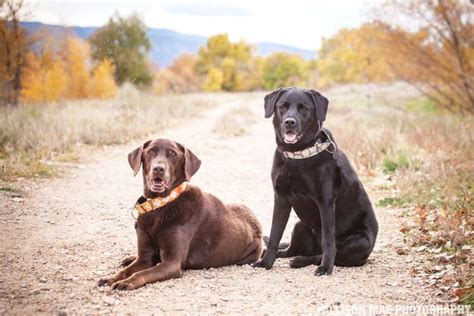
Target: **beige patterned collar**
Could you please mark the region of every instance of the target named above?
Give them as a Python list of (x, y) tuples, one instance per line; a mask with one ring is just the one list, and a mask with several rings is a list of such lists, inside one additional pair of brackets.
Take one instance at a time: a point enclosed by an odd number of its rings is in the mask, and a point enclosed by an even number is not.
[[(136, 204), (132, 210), (132, 217), (135, 219), (140, 215), (144, 214), (151, 211), (161, 207), (173, 201), (179, 197), (185, 190), (187, 186), (188, 182), (184, 182), (171, 191), (169, 195), (165, 197), (159, 197), (151, 199), (147, 199), (143, 197), (139, 198)], [(135, 210), (138, 214), (136, 217)], [(140, 201), (144, 199), (144, 202)]]
[[(333, 141), (328, 137), (328, 141), (322, 142), (318, 139), (314, 145), (310, 147), (300, 151), (290, 152), (288, 151), (284, 151), (283, 154), (286, 158), (295, 159), (304, 159), (312, 157), (326, 150), (330, 153), (334, 153), (335, 152), (337, 148)], [(331, 150), (327, 149), (331, 146), (334, 148)]]

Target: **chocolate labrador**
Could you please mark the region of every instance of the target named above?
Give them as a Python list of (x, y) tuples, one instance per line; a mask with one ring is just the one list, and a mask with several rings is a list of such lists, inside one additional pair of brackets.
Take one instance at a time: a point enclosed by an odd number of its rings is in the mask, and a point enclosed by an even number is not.
[(100, 280), (98, 285), (111, 285), (113, 289), (126, 290), (136, 289), (148, 283), (180, 277), (184, 269), (196, 269), (253, 263), (260, 258), (262, 251), (262, 234), (259, 222), (250, 210), (242, 205), (225, 205), (217, 198), (210, 194), (204, 193), (197, 187), (186, 182), (199, 170), (201, 162), (191, 151), (180, 144), (166, 139), (159, 139), (152, 141), (148, 141), (130, 153), (128, 159), (135, 176), (143, 165), (144, 196), (137, 202), (136, 208), (139, 212), (136, 224), (138, 255), (129, 265), (114, 276)]
[[(360, 266), (365, 264), (374, 246), (378, 230), (378, 224), (368, 195), (345, 154), (337, 145), (330, 131), (321, 125), (325, 120), (329, 101), (317, 91), (294, 87), (277, 89), (264, 97), (265, 118), (273, 117), (273, 124), (276, 137), (277, 148), (274, 155), (273, 166), (271, 175), (274, 189), (274, 207), (271, 231), (267, 249), (263, 257), (252, 266), (271, 269), (277, 257), (295, 257), (290, 262), (290, 266), (294, 268), (302, 267), (312, 264), (320, 266), (315, 270), (315, 275), (327, 275), (332, 273), (334, 264), (340, 266)], [(285, 249), (278, 249), (292, 207), (300, 220), (293, 229), (290, 245)]]

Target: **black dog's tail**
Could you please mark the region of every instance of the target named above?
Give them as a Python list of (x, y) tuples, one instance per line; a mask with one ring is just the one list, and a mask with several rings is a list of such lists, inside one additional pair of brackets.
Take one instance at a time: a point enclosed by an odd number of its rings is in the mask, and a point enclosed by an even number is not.
[[(279, 244), (278, 249), (281, 250), (286, 249), (289, 245), (289, 243), (283, 243), (283, 242)], [(268, 247), (269, 239), (269, 237), (267, 236), (263, 236), (263, 240), (266, 247)]]

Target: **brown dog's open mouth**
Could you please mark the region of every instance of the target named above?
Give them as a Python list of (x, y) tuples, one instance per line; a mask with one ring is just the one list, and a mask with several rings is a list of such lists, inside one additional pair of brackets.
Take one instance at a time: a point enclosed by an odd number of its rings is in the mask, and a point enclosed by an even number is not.
[(299, 135), (296, 133), (292, 131), (286, 131), (284, 134), (284, 139), (285, 143), (293, 144), (297, 142), (299, 139)]
[(165, 191), (166, 189), (165, 181), (161, 178), (160, 177), (156, 177), (151, 181), (150, 190), (157, 193), (161, 193)]

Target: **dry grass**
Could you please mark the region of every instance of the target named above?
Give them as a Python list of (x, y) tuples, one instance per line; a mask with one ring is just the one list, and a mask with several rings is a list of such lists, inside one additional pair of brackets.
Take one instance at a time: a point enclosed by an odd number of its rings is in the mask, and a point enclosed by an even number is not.
[(174, 124), (179, 120), (192, 117), (202, 110), (212, 107), (216, 102), (212, 94), (164, 96), (156, 96), (137, 91), (131, 86), (124, 86), (114, 99), (105, 101), (99, 100), (91, 100), (68, 102), (57, 105), (50, 104), (31, 106), (26, 105), (15, 108), (1, 108), (0, 125), (0, 180), (10, 180), (16, 177), (49, 176), (57, 170), (54, 166), (56, 162), (72, 162), (77, 161), (77, 157), (74, 153), (74, 149), (87, 145), (108, 145), (126, 142), (134, 138), (144, 136)]
[[(474, 241), (474, 215), (473, 184), (474, 174), (473, 117), (461, 117), (432, 112), (425, 99), (416, 99), (412, 100), (400, 98), (396, 107), (388, 106), (383, 98), (371, 97), (372, 106), (367, 106), (361, 98), (359, 108), (348, 107), (349, 100), (338, 98), (332, 105), (333, 114), (328, 124), (340, 144), (361, 174), (367, 176), (382, 174), (391, 180), (396, 190), (390, 190), (387, 197), (379, 201), (373, 201), (380, 206), (391, 206), (400, 207), (407, 216), (406, 225), (400, 230), (406, 234), (408, 245), (427, 253), (436, 271), (429, 271), (431, 277), (434, 272), (438, 273), (432, 285), (439, 286), (440, 295), (454, 301), (471, 294), (471, 298), (462, 302), (472, 304), (472, 284), (470, 279), (474, 271), (472, 251), (469, 247)], [(414, 273), (424, 273), (428, 271), (415, 271)]]
[(244, 135), (247, 132), (246, 127), (256, 122), (257, 119), (255, 114), (247, 108), (242, 107), (240, 108), (234, 109), (226, 113), (219, 118), (216, 123), (213, 130), (215, 133), (220, 135), (224, 137), (232, 137)]

